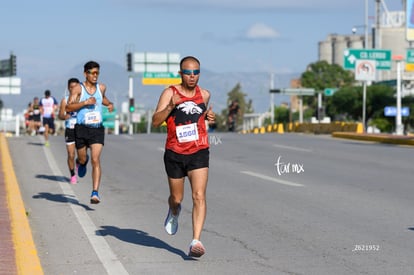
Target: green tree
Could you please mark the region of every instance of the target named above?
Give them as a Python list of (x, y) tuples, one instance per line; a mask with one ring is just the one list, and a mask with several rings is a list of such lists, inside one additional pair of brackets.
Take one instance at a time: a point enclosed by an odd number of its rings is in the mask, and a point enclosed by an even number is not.
[[(303, 72), (300, 79), (302, 87), (313, 88), (317, 91), (322, 91), (326, 88), (338, 88), (350, 86), (355, 82), (354, 77), (352, 72), (344, 69), (340, 66), (336, 64), (330, 64), (325, 61), (318, 61), (309, 65), (304, 73)], [(308, 105), (316, 114), (317, 102), (317, 95), (313, 96), (303, 97), (304, 105)]]
[(360, 87), (345, 87), (335, 92), (334, 95), (329, 98), (326, 104), (326, 114), (335, 120), (342, 120), (346, 121), (351, 120), (353, 121), (361, 119), (362, 109), (362, 92)]
[(313, 88), (318, 91), (322, 91), (326, 88), (338, 88), (352, 85), (354, 82), (354, 77), (352, 72), (344, 69), (340, 66), (336, 64), (330, 64), (325, 61), (318, 61), (318, 62), (310, 64), (305, 72), (301, 76), (301, 86), (306, 87)]
[[(284, 124), (289, 123), (290, 117), (290, 112), (289, 108), (283, 106), (279, 106), (274, 108), (274, 119), (275, 123), (282, 123)], [(271, 118), (267, 118), (266, 120), (265, 118), (264, 124), (267, 125), (271, 124)]]
[(366, 113), (367, 119), (384, 118), (384, 108), (387, 106), (393, 106), (396, 104), (396, 100), (394, 96), (395, 92), (393, 88), (388, 86), (382, 85), (373, 85), (367, 88), (367, 100)]
[(403, 122), (405, 130), (406, 131), (411, 132), (413, 131), (414, 121), (414, 96), (410, 95), (403, 98), (402, 99), (402, 106), (404, 107), (408, 107), (410, 111), (410, 113), (408, 117), (403, 117)]
[[(238, 101), (239, 109), (239, 113), (238, 113), (236, 125), (240, 128), (243, 122), (243, 118), (244, 114), (249, 113), (253, 113), (253, 106), (252, 108), (253, 103), (251, 99), (247, 100), (246, 99), (247, 94), (243, 92), (240, 83), (237, 83), (232, 90), (227, 93), (228, 98), (227, 101), (227, 107), (234, 101)], [(227, 108), (222, 110), (220, 116), (216, 116), (217, 130), (222, 131), (227, 131), (228, 127), (227, 122), (228, 124), (228, 117), (229, 109)]]
[[(363, 92), (362, 87), (358, 86), (359, 87), (345, 87), (339, 90), (332, 96), (328, 98), (326, 103), (327, 115), (336, 120), (344, 120), (361, 121), (362, 117)], [(384, 108), (387, 106), (394, 106), (395, 104), (394, 91), (392, 87), (381, 85), (374, 85), (367, 87), (366, 110), (366, 118), (369, 123), (369, 125), (378, 127), (382, 131), (390, 131), (392, 124), (392, 118), (388, 118), (384, 116)]]

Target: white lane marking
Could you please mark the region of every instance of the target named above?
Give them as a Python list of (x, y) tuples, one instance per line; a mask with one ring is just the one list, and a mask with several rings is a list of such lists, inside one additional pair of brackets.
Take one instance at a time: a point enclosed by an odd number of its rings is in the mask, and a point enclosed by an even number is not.
[(292, 150), (297, 151), (308, 152), (312, 152), (312, 149), (310, 149), (295, 147), (282, 145), (278, 145), (274, 144), (273, 146), (279, 148)]
[[(87, 214), (85, 209), (73, 203), (69, 203), (70, 206), (87, 237), (98, 257), (108, 274), (123, 274), (127, 275), (129, 274), (113, 252), (103, 236), (96, 232), (99, 232), (91, 219)], [(44, 151), (48, 162), (54, 176), (58, 179), (62, 178), (62, 174), (56, 163), (56, 162), (49, 148), (44, 147)], [(67, 182), (58, 181), (61, 188), (65, 196), (69, 198), (68, 200), (77, 202), (78, 200), (73, 190)]]
[(241, 173), (255, 177), (269, 181), (275, 182), (281, 184), (296, 187), (302, 187), (305, 185), (301, 184), (292, 182), (284, 180), (271, 177), (261, 174), (249, 171), (240, 171)]

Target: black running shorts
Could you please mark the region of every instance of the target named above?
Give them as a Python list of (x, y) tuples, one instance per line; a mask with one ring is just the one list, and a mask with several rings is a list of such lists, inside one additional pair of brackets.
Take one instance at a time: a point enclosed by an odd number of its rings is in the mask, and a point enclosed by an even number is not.
[(79, 149), (92, 144), (96, 144), (96, 143), (104, 145), (105, 128), (103, 126), (99, 127), (86, 127), (85, 125), (77, 124), (75, 126), (75, 136), (76, 148)]
[(70, 144), (75, 143), (75, 129), (65, 128), (65, 140), (66, 144)]
[(55, 129), (54, 118), (51, 118), (53, 117), (47, 118), (43, 117), (43, 126), (44, 126), (48, 125), (49, 129)]
[(167, 149), (164, 154), (164, 159), (165, 169), (168, 177), (177, 179), (187, 176), (187, 172), (195, 169), (209, 167), (209, 148), (203, 149), (195, 153), (188, 155), (179, 154)]

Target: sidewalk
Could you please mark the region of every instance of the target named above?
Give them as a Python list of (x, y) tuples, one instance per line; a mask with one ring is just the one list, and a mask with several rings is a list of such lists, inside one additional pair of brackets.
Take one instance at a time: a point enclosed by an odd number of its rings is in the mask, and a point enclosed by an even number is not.
[(6, 274), (10, 275), (21, 274), (31, 274), (35, 275), (39, 274), (43, 274), (43, 272), (34, 242), (19, 188), (14, 170), (13, 165), (8, 146), (4, 133), (0, 133), (0, 225), (0, 274)]
[[(12, 275), (17, 274), (17, 270), (15, 262), (15, 254), (13, 242), (12, 238), (11, 223), (7, 200), (7, 195), (4, 176), (3, 159), (5, 157), (1, 157), (0, 160), (0, 245), (0, 274), (10, 274)], [(0, 145), (0, 156), (4, 156), (3, 155), (2, 149)], [(0, 141), (3, 142), (3, 139)]]

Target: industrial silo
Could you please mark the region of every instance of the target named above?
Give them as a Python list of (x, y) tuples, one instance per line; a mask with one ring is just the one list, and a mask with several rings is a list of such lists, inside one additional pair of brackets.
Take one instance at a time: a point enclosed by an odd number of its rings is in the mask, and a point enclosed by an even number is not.
[(333, 41), (333, 63), (338, 65), (343, 66), (344, 54), (344, 50), (348, 48), (348, 40), (346, 36), (341, 35), (337, 35)]
[(328, 39), (330, 40), (327, 40), (319, 42), (319, 48), (318, 46), (319, 52), (319, 61), (326, 61), (330, 64), (332, 64), (333, 60), (333, 48), (332, 40)]
[(358, 35), (351, 35), (353, 36), (349, 36), (349, 48), (356, 49), (363, 49), (364, 47), (364, 36)]

